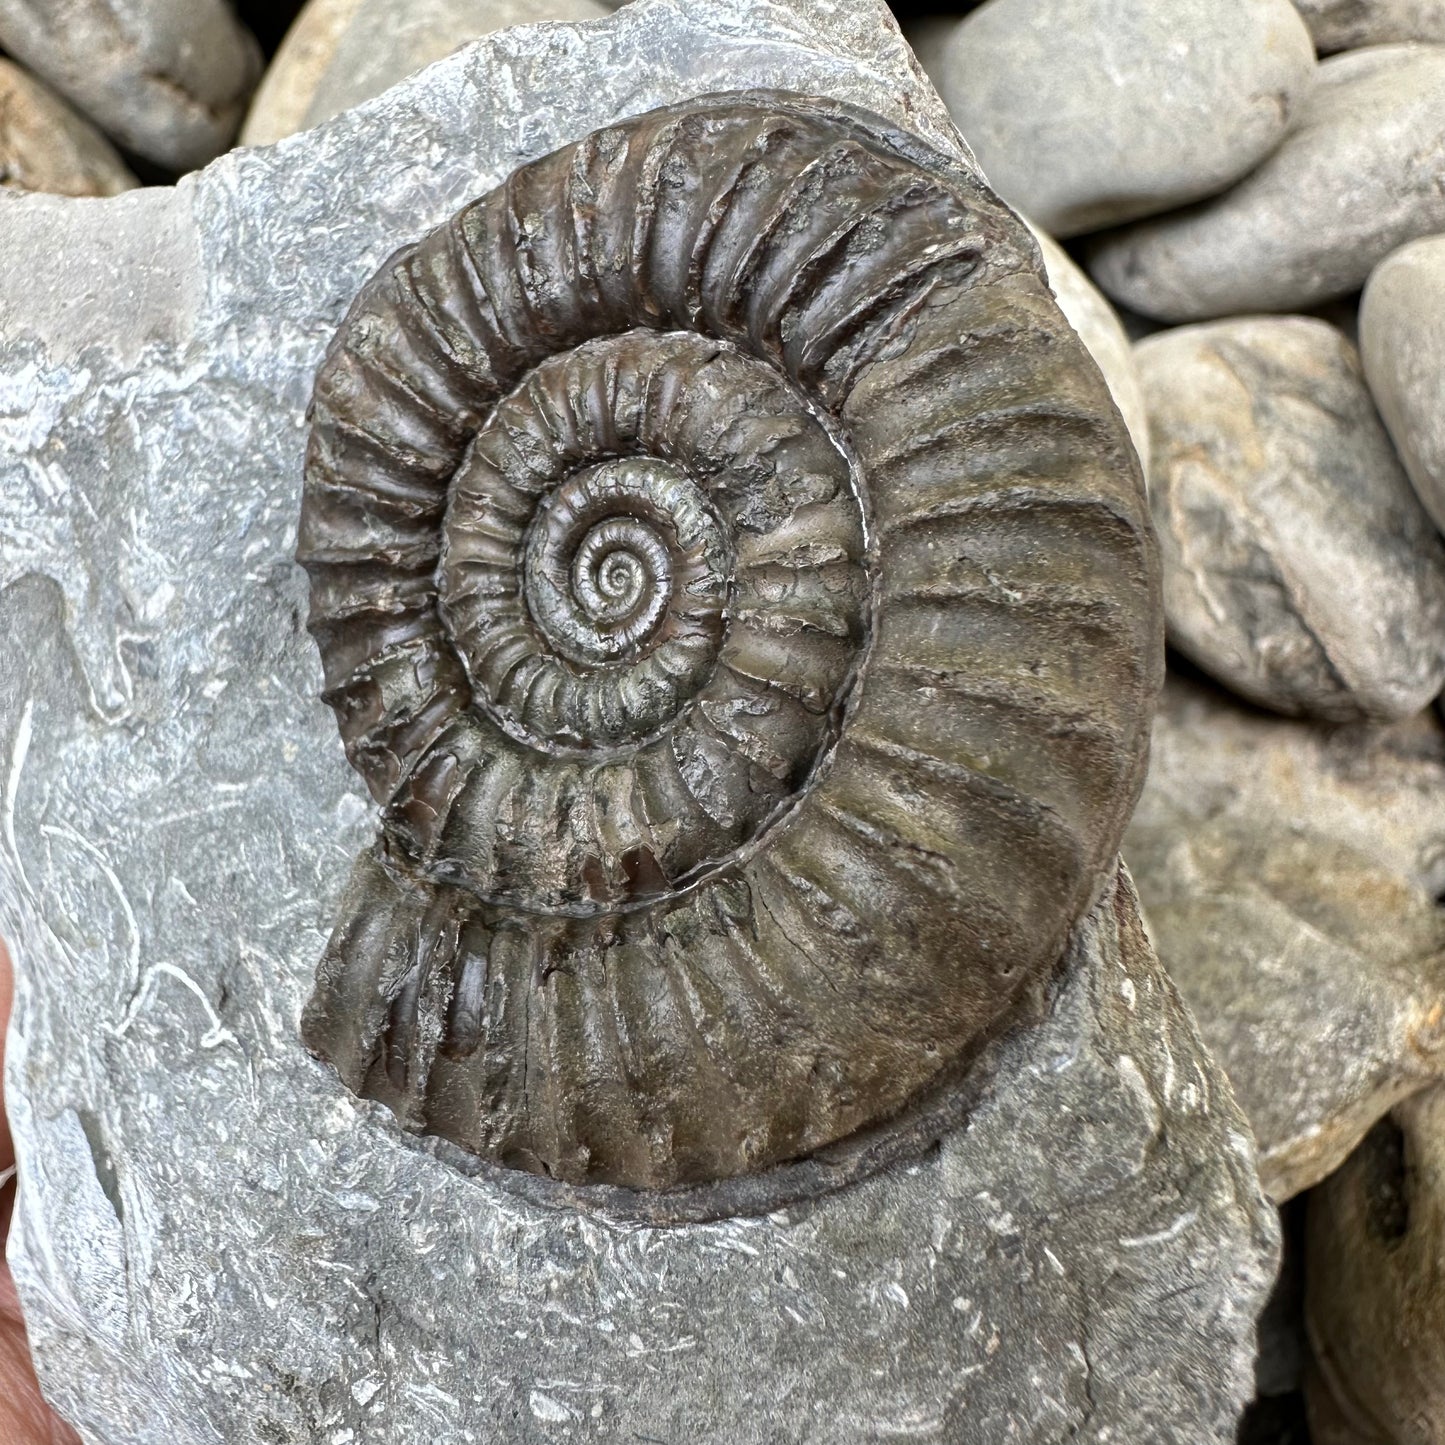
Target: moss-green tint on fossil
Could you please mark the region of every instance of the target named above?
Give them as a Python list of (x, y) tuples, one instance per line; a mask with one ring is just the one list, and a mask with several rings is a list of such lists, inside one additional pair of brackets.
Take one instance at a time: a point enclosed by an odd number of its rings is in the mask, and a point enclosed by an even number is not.
[(303, 1024), (307, 1041), (354, 1090), (490, 1161), (569, 1182), (665, 1190), (774, 1169), (885, 1122), (967, 1065), (1057, 962), (1071, 929), (1108, 878), (1141, 778), (1162, 653), (1157, 567), (1136, 460), (1101, 378), (1051, 299), (1027, 231), (978, 181), (877, 118), (802, 96), (714, 96), (616, 125), (530, 164), (385, 265), (354, 302), (317, 378), (298, 556), (312, 577), (312, 627), (348, 755), (382, 806), (381, 837), (354, 868)]

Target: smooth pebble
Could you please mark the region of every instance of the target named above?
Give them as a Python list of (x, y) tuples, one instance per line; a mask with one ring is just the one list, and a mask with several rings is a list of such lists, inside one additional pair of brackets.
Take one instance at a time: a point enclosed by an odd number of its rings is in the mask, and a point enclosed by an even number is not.
[(134, 187), (139, 183), (104, 136), (45, 85), (13, 63), (0, 58), (0, 184), (11, 189), (77, 196), (109, 196)]
[(1293, 0), (1306, 22), (1317, 48), (1323, 53), (1393, 42), (1412, 41), (1445, 42), (1445, 0)]
[(1396, 247), (1414, 238), (1445, 230), (1445, 46), (1381, 46), (1340, 55), (1319, 66), (1319, 81), (1282, 146), (1239, 185), (1214, 200), (1119, 230), (1095, 241), (1085, 261), (1095, 280), (1116, 302), (1164, 321), (1193, 321), (1261, 311), (1298, 311), (1347, 294), (1362, 286), (1374, 265)]
[(0, 47), (48, 82), (124, 148), (169, 169), (182, 171), (204, 165), (231, 145), (262, 67), (261, 52), (253, 36), (236, 19), (226, 0), (52, 0), (0, 0)]
[(925, 59), (939, 92), (996, 190), (1055, 236), (1065, 237), (1165, 210), (1219, 192), (1252, 169), (1280, 143), (1295, 109), (1311, 87), (1317, 64), (1308, 31), (1288, 0), (1016, 0), (993, 0), (964, 18), (946, 41), (928, 40)]
[(1445, 531), (1445, 235), (1415, 241), (1388, 256), (1372, 273), (1360, 305), (1361, 354), (1370, 388), (1416, 492), (1438, 526)]
[(1171, 641), (1197, 664), (1243, 696), (1280, 712), (1337, 720), (1401, 718), (1423, 708), (1445, 684), (1445, 548), (1410, 485), (1371, 400), (1356, 351), (1336, 328), (1314, 318), (1261, 316), (1159, 332), (1135, 347), (1151, 430), (1151, 500), (1164, 563), (1166, 616)]

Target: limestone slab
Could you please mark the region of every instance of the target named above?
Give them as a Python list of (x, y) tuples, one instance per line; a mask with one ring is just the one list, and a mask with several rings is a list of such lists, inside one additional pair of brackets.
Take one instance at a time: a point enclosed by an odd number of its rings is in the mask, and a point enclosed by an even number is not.
[(0, 255), (25, 255), (29, 269), (0, 268), (0, 926), (15, 948), (18, 998), (7, 1063), (23, 1182), (10, 1250), (45, 1387), (93, 1442), (383, 1442), (678, 1439), (732, 1445), (922, 1439), (948, 1445), (1114, 1438), (1227, 1442), (1250, 1384), (1253, 1319), (1267, 1291), (1278, 1243), (1242, 1115), (1140, 932), (1128, 882), (1113, 882), (1076, 936), (1039, 1024), (1000, 1043), (969, 1121), (908, 1163), (775, 1213), (665, 1228), (528, 1198), (506, 1178), (406, 1133), (383, 1107), (358, 1102), (300, 1045), (299, 1017), (351, 859), (372, 834), (371, 810), (318, 696), (321, 668), (304, 630), (305, 580), (293, 561), (310, 381), (346, 306), (383, 259), (530, 159), (624, 116), (714, 90), (775, 86), (870, 107), (946, 151), (953, 131), (882, 9), (867, 4), (638, 1), (605, 21), (494, 34), (334, 121), (265, 149), (237, 151), (178, 186), (89, 204), (25, 196), (0, 209)]

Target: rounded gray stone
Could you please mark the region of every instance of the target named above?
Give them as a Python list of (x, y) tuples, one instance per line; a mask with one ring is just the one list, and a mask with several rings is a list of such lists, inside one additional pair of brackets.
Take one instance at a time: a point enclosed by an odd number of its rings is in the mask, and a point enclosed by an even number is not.
[(966, 17), (930, 57), (931, 73), (952, 115), (997, 191), (1054, 235), (1065, 237), (1161, 211), (1212, 195), (1247, 173), (1278, 145), (1317, 68), (1309, 35), (1289, 0), (1043, 0), (993, 0)]
[(268, 144), (314, 126), (371, 97), (472, 40), (499, 29), (522, 24), (596, 19), (612, 12), (601, 0), (309, 0), (293, 23), (258, 88), (240, 135), (242, 145)]
[(1325, 53), (1387, 43), (1421, 41), (1445, 43), (1445, 4), (1440, 0), (1294, 0), (1308, 27), (1317, 49)]
[(45, 192), (74, 196), (109, 196), (134, 187), (139, 183), (103, 135), (47, 87), (13, 63), (0, 58), (0, 179), (0, 184), (12, 189)]
[(1377, 405), (1419, 497), (1439, 527), (1445, 530), (1445, 235), (1414, 241), (1388, 256), (1371, 275), (1360, 305), (1360, 341), (1365, 373)]
[(1362, 286), (1374, 265), (1403, 242), (1445, 229), (1445, 46), (1384, 46), (1336, 56), (1320, 65), (1318, 83), (1302, 105), (1281, 148), (1226, 194), (1179, 212), (1139, 223), (1093, 242), (1086, 263), (1095, 280), (1116, 302), (1161, 320), (1179, 322), (1229, 316), (1245, 312), (1301, 310), (1346, 294)]
[(1153, 732), (1150, 773), (1124, 844), (1159, 958), (1192, 1009), (1207, 1044), (1224, 1066), (1259, 1143), (1262, 1183), (1278, 1203), (1309, 1189), (1337, 1168), (1379, 1118), (1399, 1101), (1445, 1077), (1445, 914), (1435, 901), (1445, 884), (1445, 727), (1431, 709), (1388, 727), (1332, 725), (1279, 717), (1247, 707), (1207, 682), (1171, 673)]
[(1133, 352), (1133, 346), (1112, 306), (1062, 247), (1032, 222), (1027, 222), (1040, 245), (1048, 280), (1060, 307), (1098, 365), (1127, 426), (1147, 477), (1149, 461), (1148, 422)]
[(1445, 685), (1445, 548), (1410, 486), (1365, 386), (1358, 355), (1344, 336), (1326, 322), (1304, 317), (1261, 317), (1162, 331), (1135, 348), (1152, 433), (1151, 503), (1160, 538), (1169, 637), (1182, 652), (1241, 695), (1276, 711), (1339, 720), (1401, 718), (1424, 707)]
[(178, 172), (205, 164), (231, 145), (261, 69), (261, 53), (253, 37), (236, 19), (226, 0), (47, 0), (0, 0), (0, 46), (53, 86), (125, 149)]
[(948, 42), (965, 14), (977, 8), (984, 0), (964, 0), (945, 11), (914, 14), (901, 5), (897, 14), (899, 26), (921, 67), (937, 89), (941, 72), (938, 63)]

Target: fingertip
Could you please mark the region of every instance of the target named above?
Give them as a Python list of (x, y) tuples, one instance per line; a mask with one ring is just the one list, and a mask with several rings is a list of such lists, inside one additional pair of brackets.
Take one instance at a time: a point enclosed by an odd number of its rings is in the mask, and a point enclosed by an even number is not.
[(0, 1174), (15, 1165), (15, 1152), (5, 1104), (4, 1071), (7, 1037), (13, 1002), (13, 971), (10, 957), (3, 938), (0, 938)]

